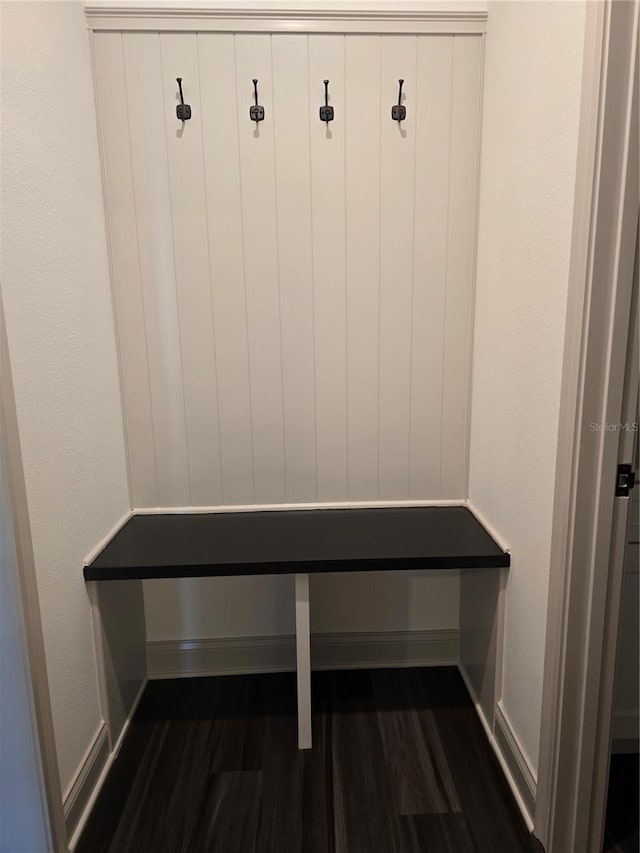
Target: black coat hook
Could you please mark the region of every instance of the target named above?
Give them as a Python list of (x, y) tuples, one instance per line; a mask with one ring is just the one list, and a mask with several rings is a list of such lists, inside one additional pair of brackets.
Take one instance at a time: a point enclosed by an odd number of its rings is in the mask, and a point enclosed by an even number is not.
[(180, 97), (180, 104), (176, 106), (176, 114), (178, 119), (183, 122), (187, 120), (191, 119), (191, 109), (190, 105), (184, 103), (182, 84), (182, 78), (178, 77), (176, 80), (178, 84)]
[(406, 119), (406, 107), (402, 103), (402, 91), (404, 80), (399, 78), (399, 86), (398, 103), (392, 107), (391, 115), (394, 121), (400, 122)]
[(324, 80), (325, 94), (325, 101), (324, 106), (320, 107), (319, 111), (320, 121), (328, 123), (334, 119), (334, 108), (328, 105), (328, 88), (329, 80)]
[(258, 79), (254, 78), (253, 80), (255, 104), (249, 108), (249, 112), (251, 120), (257, 122), (264, 120), (265, 116), (265, 112), (264, 107), (258, 104), (258, 91), (257, 89)]

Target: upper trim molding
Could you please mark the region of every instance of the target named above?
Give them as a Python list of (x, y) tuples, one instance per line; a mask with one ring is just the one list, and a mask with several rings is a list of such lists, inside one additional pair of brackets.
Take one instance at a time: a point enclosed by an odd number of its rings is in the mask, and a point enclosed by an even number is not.
[(422, 0), (405, 0), (401, 2), (349, 0), (276, 0), (268, 0), (259, 4), (233, 0), (203, 4), (193, 3), (182, 6), (175, 3), (124, 4), (120, 2), (88, 2), (85, 8), (89, 29), (96, 31), (160, 31), (277, 32), (310, 33), (324, 32), (476, 34), (486, 32), (487, 2), (426, 2)]

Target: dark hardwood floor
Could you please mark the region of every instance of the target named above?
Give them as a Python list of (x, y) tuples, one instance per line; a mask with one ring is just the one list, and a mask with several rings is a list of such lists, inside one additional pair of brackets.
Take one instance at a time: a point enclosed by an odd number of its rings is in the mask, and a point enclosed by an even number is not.
[(150, 682), (123, 745), (77, 846), (78, 853), (170, 853), (210, 851), (214, 853), (495, 853), (537, 853), (543, 849), (527, 831), (483, 731), (460, 676), (455, 667), (313, 673), (313, 750), (297, 751), (294, 674), (239, 676)]
[(638, 753), (613, 755), (611, 761), (608, 798), (604, 840), (604, 850), (608, 853), (639, 853), (640, 847), (639, 820), (640, 776), (640, 758)]

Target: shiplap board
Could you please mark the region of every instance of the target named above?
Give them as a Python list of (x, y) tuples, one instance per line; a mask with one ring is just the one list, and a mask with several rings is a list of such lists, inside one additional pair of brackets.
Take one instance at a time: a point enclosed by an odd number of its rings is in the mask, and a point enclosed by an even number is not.
[(428, 40), (419, 39), (417, 50), (417, 78), (420, 84), (417, 93), (415, 196), (412, 323), (409, 497), (417, 497), (423, 494), (440, 494), (441, 457), (429, 450), (440, 445), (442, 425), (443, 364), (447, 270), (447, 223), (450, 164), (451, 100), (453, 61), (453, 39), (433, 37)]
[(475, 252), (476, 208), (474, 202), (478, 177), (482, 40), (453, 37), (453, 73), (451, 103), (451, 120), (447, 247), (447, 273), (445, 305), (445, 326), (442, 407), (441, 450), (441, 476), (440, 497), (452, 498), (468, 492), (468, 439), (473, 289), (470, 285), (475, 276)]
[[(345, 40), (341, 35), (309, 36), (309, 114), (312, 226), (315, 351), (315, 419), (317, 468), (317, 499), (322, 500), (347, 500), (347, 419), (346, 322), (345, 163), (346, 116), (345, 93)], [(334, 120), (327, 125), (319, 120), (319, 108), (324, 102), (324, 79), (329, 79), (329, 103), (334, 109)]]
[[(462, 499), (466, 498), (468, 413), (482, 48), (482, 36), (340, 34), (198, 33), (186, 32), (94, 33), (97, 84), (133, 498), (135, 507), (297, 504), (318, 502)], [(177, 121), (178, 75), (193, 113), (190, 122)], [(398, 125), (390, 116), (403, 77), (407, 120)], [(328, 126), (318, 118), (327, 78), (335, 119)], [(254, 77), (266, 120), (250, 121)]]
[[(176, 86), (175, 79), (168, 90), (164, 90), (159, 34), (131, 34), (122, 35), (127, 91), (122, 93), (128, 107), (129, 131), (129, 150), (121, 152), (120, 163), (130, 161), (134, 179), (138, 248), (149, 370), (149, 389), (151, 394), (158, 498), (159, 502), (191, 504), (182, 350), (166, 134), (166, 112), (174, 110)], [(122, 120), (117, 114), (102, 122), (103, 136), (108, 138), (114, 125)], [(121, 350), (123, 372), (128, 371), (135, 356)], [(141, 425), (127, 419), (128, 442), (139, 430)]]
[(379, 420), (380, 252), (380, 185), (381, 85), (381, 56), (382, 40), (375, 36), (355, 36), (345, 40), (346, 112), (346, 257), (347, 301), (347, 352), (348, 498), (356, 501), (379, 496), (378, 464)]
[(137, 235), (137, 210), (133, 180), (133, 170), (130, 153), (131, 146), (122, 37), (120, 33), (106, 33), (96, 40), (94, 58), (97, 103), (102, 126), (102, 156), (114, 302), (121, 367), (121, 384), (127, 431), (128, 456), (133, 505), (152, 505), (159, 501), (156, 478), (154, 438), (146, 326)]
[(235, 47), (233, 38), (213, 33), (197, 35), (199, 74), (201, 123), (207, 206), (207, 214), (217, 373), (218, 405), (220, 425), (222, 499), (229, 504), (250, 504), (254, 502), (252, 414), (245, 267), (245, 248), (243, 228), (239, 141), (239, 107), (235, 86), (229, 86), (228, 72), (235, 67)]
[(310, 173), (308, 45), (306, 37), (292, 38), (286, 35), (274, 35), (271, 39), (272, 49), (275, 131), (277, 237), (280, 297), (286, 497), (289, 501), (311, 501), (317, 498), (315, 452), (315, 353), (311, 209), (311, 177)]
[[(236, 50), (235, 81), (227, 75), (227, 85), (236, 87), (238, 108), (237, 117), (240, 154), (245, 268), (253, 425), (255, 502), (260, 503), (282, 502), (286, 500), (286, 476), (285, 472), (283, 379), (275, 168), (273, 91), (272, 82), (271, 39), (268, 35), (239, 35), (234, 37)], [(260, 124), (249, 121), (249, 107), (253, 102), (253, 81), (257, 77), (260, 103), (265, 107), (265, 118)]]
[[(166, 100), (164, 112), (175, 261), (175, 273), (182, 358), (183, 387), (189, 470), (190, 504), (223, 503), (221, 484), (217, 378), (208, 243), (207, 207), (202, 138), (202, 115), (198, 60), (197, 36), (187, 32), (160, 36), (163, 92), (175, 91), (174, 102)], [(174, 105), (179, 96), (176, 79), (183, 75), (187, 97), (192, 101), (198, 121), (177, 123)]]
[[(417, 41), (415, 37), (390, 36), (381, 40), (380, 124), (381, 138), (380, 162), (379, 333), (379, 496), (384, 499), (401, 499), (409, 493), (409, 456), (412, 314), (414, 283), (414, 223), (417, 100)], [(390, 121), (391, 105), (397, 101), (399, 90), (399, 78), (404, 80), (402, 103), (407, 109), (405, 122)]]

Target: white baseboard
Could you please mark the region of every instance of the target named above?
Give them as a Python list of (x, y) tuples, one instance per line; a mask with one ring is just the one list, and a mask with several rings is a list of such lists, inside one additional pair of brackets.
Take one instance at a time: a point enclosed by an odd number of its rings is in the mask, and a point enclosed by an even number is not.
[(73, 780), (64, 797), (64, 814), (70, 853), (74, 851), (88, 818), (111, 767), (118, 754), (147, 683), (146, 678), (142, 684), (121, 731), (113, 751), (109, 754), (107, 726), (103, 721)]
[(537, 782), (535, 773), (525, 752), (515, 732), (512, 724), (504, 709), (502, 701), (499, 701), (496, 706), (495, 721), (495, 738), (509, 768), (514, 781), (531, 817), (534, 815), (537, 790)]
[[(295, 636), (147, 641), (147, 676), (151, 679), (291, 671), (295, 669)], [(311, 653), (312, 669), (335, 669), (445, 665), (456, 665), (459, 657), (459, 633), (457, 629), (435, 631), (385, 632), (311, 635)]]
[(195, 506), (143, 507), (135, 507), (131, 514), (138, 515), (165, 514), (200, 514), (223, 513), (296, 511), (327, 509), (401, 508), (451, 506), (468, 506), (463, 498), (447, 500), (434, 499), (430, 500), (406, 500), (386, 501), (382, 500), (364, 501), (346, 501), (299, 503), (223, 505)]
[(493, 744), (494, 735), (493, 734), (493, 724), (488, 721), (481, 704), (478, 699), (466, 669), (463, 664), (459, 662), (458, 669), (469, 694), (486, 735), (489, 741)]
[(614, 711), (612, 723), (612, 754), (628, 754), (640, 752), (640, 717), (637, 710), (620, 710)]
[(459, 629), (361, 633), (311, 634), (311, 668), (316, 670), (400, 667), (457, 665), (459, 657)]
[(638, 740), (640, 733), (640, 716), (638, 710), (618, 710), (613, 712), (612, 729), (612, 737), (614, 741), (625, 741)]
[[(499, 702), (496, 708), (495, 719), (495, 733), (487, 720), (463, 665), (458, 664), (459, 670), (490, 744), (492, 747), (524, 820), (529, 831), (533, 832), (534, 823), (533, 816), (535, 811), (536, 781), (527, 759), (519, 745), (519, 741), (514, 732)], [(518, 775), (522, 764), (529, 771), (533, 792), (526, 783), (521, 790), (522, 782)]]
[(68, 840), (73, 836), (101, 775), (109, 759), (109, 747), (107, 727), (105, 721), (101, 721), (94, 737), (78, 767), (71, 782), (63, 794), (63, 809), (66, 833)]
[(147, 670), (149, 679), (155, 679), (288, 671), (295, 670), (295, 636), (286, 636), (242, 638), (204, 639), (147, 641)]
[(628, 739), (614, 738), (612, 741), (611, 753), (613, 755), (636, 754), (640, 752), (640, 739), (637, 737)]

